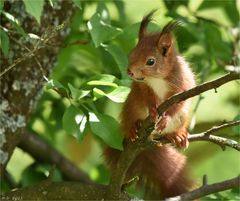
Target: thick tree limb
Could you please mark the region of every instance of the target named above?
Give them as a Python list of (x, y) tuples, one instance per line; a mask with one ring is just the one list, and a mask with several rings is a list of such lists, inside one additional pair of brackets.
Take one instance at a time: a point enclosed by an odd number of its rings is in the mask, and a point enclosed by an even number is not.
[(36, 185), (14, 190), (4, 196), (1, 196), (1, 200), (5, 201), (10, 200), (101, 200), (105, 197), (106, 187), (107, 186), (99, 185), (90, 185), (82, 184), (78, 182), (67, 182), (53, 183), (48, 181), (44, 181)]
[(240, 176), (221, 182), (216, 183), (209, 185), (204, 185), (201, 187), (197, 189), (190, 192), (185, 193), (181, 195), (174, 197), (165, 199), (165, 201), (179, 201), (190, 200), (194, 200), (205, 196), (210, 194), (226, 190), (233, 188), (240, 188)]
[[(75, 182), (70, 182), (52, 183), (48, 181), (44, 181), (36, 185), (20, 189), (15, 190), (11, 192), (6, 195), (1, 197), (1, 200), (37, 200), (35, 199), (42, 200), (77, 200), (93, 200), (103, 200), (106, 196), (107, 186), (101, 185), (87, 185)], [(175, 201), (192, 200), (214, 193), (234, 188), (240, 187), (240, 176), (221, 182), (208, 185), (208, 184), (201, 187), (192, 191), (188, 192), (176, 197), (168, 198), (164, 201)], [(131, 198), (124, 193), (122, 193), (118, 200), (131, 200)], [(135, 198), (134, 200), (139, 200)]]
[(56, 165), (56, 166), (61, 172), (65, 178), (66, 179), (72, 181), (79, 181), (83, 183), (91, 183), (91, 181), (86, 173), (82, 172), (78, 167), (66, 158), (60, 153), (56, 150), (39, 136), (34, 134), (24, 133), (23, 135), (23, 139), (18, 145), (18, 147), (25, 151), (38, 161), (41, 162), (52, 164)]

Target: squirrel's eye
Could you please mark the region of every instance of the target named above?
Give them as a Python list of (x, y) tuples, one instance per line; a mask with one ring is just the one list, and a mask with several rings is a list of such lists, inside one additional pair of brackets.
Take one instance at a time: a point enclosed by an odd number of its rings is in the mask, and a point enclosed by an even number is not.
[(146, 65), (151, 66), (155, 64), (155, 59), (153, 58), (149, 58), (146, 63)]

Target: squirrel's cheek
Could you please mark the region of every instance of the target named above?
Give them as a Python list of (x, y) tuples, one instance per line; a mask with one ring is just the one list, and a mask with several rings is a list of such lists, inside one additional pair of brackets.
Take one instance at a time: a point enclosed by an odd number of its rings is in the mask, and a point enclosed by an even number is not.
[(151, 67), (149, 67), (141, 69), (141, 73), (146, 76), (150, 76), (154, 74), (156, 71), (156, 69)]

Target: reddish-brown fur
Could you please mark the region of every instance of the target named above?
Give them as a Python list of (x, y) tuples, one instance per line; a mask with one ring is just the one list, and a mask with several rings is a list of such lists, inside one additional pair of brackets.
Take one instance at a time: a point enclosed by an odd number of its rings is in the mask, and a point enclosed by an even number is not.
[[(152, 109), (156, 109), (161, 103), (169, 97), (175, 94), (191, 88), (195, 86), (194, 76), (184, 59), (177, 54), (173, 44), (173, 39), (171, 31), (176, 27), (177, 23), (172, 22), (163, 28), (163, 32), (151, 33), (147, 33), (146, 29), (147, 25), (150, 20), (152, 12), (142, 20), (139, 35), (139, 42), (130, 54), (128, 72), (131, 77), (135, 80), (132, 85), (130, 93), (123, 107), (121, 118), (121, 126), (126, 139), (137, 140), (136, 123), (140, 120), (144, 120), (151, 113)], [(128, 171), (128, 178), (138, 175), (141, 179), (137, 184), (143, 186), (147, 198), (156, 199), (174, 196), (185, 192), (191, 187), (191, 182), (187, 175), (186, 160), (184, 156), (176, 151), (173, 147), (165, 145), (166, 146), (152, 148), (141, 153), (134, 161)], [(179, 147), (187, 147), (187, 129), (189, 114), (189, 101), (184, 101), (174, 105), (165, 112), (165, 117), (158, 121), (157, 126), (166, 136)], [(120, 152), (109, 148), (104, 152), (110, 167), (114, 169), (114, 164), (117, 162)], [(155, 63), (150, 66), (147, 64), (148, 58), (154, 58)], [(169, 130), (169, 132), (164, 133), (165, 128)], [(159, 87), (154, 85), (159, 82)]]

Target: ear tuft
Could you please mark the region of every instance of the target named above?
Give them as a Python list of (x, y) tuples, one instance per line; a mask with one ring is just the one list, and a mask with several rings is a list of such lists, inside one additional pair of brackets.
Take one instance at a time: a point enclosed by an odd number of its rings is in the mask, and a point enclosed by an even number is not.
[(166, 56), (168, 51), (172, 44), (173, 43), (172, 32), (174, 30), (183, 24), (181, 21), (170, 21), (163, 29), (160, 34), (158, 43), (158, 47), (159, 47), (161, 51), (163, 56)]
[(139, 32), (139, 40), (141, 40), (144, 36), (146, 33), (147, 26), (152, 19), (153, 14), (157, 11), (156, 10), (152, 10), (148, 15), (144, 16), (144, 17), (141, 22)]
[(177, 28), (183, 25), (183, 22), (178, 20), (176, 21), (173, 20), (171, 21), (165, 26), (164, 27), (162, 31), (161, 32), (160, 37), (165, 34), (171, 33), (173, 31)]

